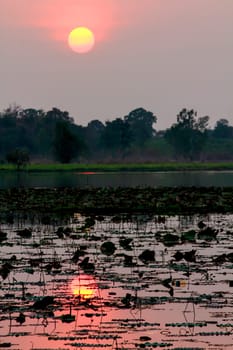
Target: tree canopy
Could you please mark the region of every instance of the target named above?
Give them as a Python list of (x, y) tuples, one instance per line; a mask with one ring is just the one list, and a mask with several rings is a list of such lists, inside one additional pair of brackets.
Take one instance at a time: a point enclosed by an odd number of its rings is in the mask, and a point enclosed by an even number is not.
[(165, 132), (165, 137), (174, 149), (176, 155), (180, 155), (189, 160), (193, 160), (198, 159), (206, 141), (207, 141), (207, 129), (209, 118), (208, 116), (201, 117), (197, 118), (197, 112), (193, 110), (188, 110), (184, 108), (177, 116), (177, 123), (172, 125), (172, 127)]
[(155, 115), (153, 113), (142, 108), (137, 108), (129, 113), (128, 115), (124, 117), (124, 121), (129, 125), (129, 129), (131, 134), (132, 142), (137, 145), (144, 145), (146, 141), (152, 138), (155, 132), (153, 125), (156, 123), (157, 119)]
[(133, 162), (137, 161), (186, 160), (194, 161), (199, 159), (212, 160), (233, 160), (233, 127), (226, 118), (220, 118), (212, 129), (208, 127), (209, 116), (198, 117), (196, 110), (183, 108), (176, 118), (176, 122), (166, 130), (155, 130), (157, 119), (154, 113), (141, 107), (133, 110), (123, 117), (117, 117), (112, 120), (103, 121), (96, 119), (92, 120), (85, 127), (76, 123), (74, 117), (67, 112), (54, 107), (47, 111), (41, 109), (29, 108), (24, 109), (15, 104), (0, 112), (0, 161), (13, 161), (12, 155), (18, 150), (26, 150), (32, 162), (40, 160), (64, 162), (79, 161), (95, 162), (120, 161), (126, 161)]

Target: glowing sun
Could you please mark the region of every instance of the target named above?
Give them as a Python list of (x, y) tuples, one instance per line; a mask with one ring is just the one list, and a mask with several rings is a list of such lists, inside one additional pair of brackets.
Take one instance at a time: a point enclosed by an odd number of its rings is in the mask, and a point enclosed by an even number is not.
[(70, 32), (68, 39), (68, 43), (70, 47), (74, 52), (81, 53), (86, 53), (90, 51), (91, 51), (94, 46), (95, 42), (95, 38), (93, 32), (89, 29), (85, 27), (77, 27)]

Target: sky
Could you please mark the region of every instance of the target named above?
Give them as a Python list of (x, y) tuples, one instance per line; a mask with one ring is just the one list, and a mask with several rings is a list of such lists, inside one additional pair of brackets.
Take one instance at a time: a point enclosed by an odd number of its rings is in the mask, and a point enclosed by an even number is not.
[[(93, 119), (104, 121), (122, 118), (134, 109), (141, 107), (154, 113), (157, 117), (156, 129), (164, 129), (176, 122), (176, 117), (182, 108), (195, 109), (199, 116), (210, 115), (210, 124), (214, 125), (219, 118), (226, 118), (233, 126), (233, 0), (0, 0), (0, 81), (1, 85), (0, 106), (1, 112), (11, 104), (16, 104), (26, 108), (35, 108), (47, 110), (56, 107), (68, 111), (78, 124), (85, 125)], [(68, 36), (71, 30), (80, 26), (85, 26), (92, 30), (95, 36), (95, 46), (90, 52), (83, 54), (75, 53), (68, 45)]]

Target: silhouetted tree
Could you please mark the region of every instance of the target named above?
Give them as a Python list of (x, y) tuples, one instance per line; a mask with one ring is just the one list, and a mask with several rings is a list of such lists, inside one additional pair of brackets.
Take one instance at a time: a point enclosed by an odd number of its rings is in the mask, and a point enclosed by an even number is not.
[[(71, 139), (75, 138), (74, 137), (75, 132), (73, 132), (74, 127), (75, 129), (75, 125), (73, 122), (73, 118), (68, 115), (70, 114), (66, 111), (63, 111), (57, 108), (52, 108), (51, 110), (47, 111), (45, 115), (42, 119), (38, 131), (38, 139), (40, 140), (41, 144), (41, 151), (45, 154), (51, 155), (56, 153), (55, 150), (55, 145), (54, 143), (59, 133), (56, 126), (59, 123), (65, 123), (69, 126), (68, 128), (70, 132), (71, 130), (72, 135)], [(57, 136), (55, 135), (57, 132)]]
[(54, 146), (54, 150), (55, 156), (60, 162), (65, 163), (70, 163), (71, 160), (78, 154), (81, 143), (80, 141), (71, 130), (69, 124), (65, 122), (60, 121), (56, 123), (55, 131)]
[(12, 151), (8, 153), (7, 152), (6, 158), (7, 162), (12, 164), (16, 166), (17, 170), (20, 170), (26, 166), (30, 161), (30, 159), (28, 151), (24, 149), (16, 149)]
[(214, 136), (212, 137), (225, 139), (232, 138), (233, 136), (233, 127), (231, 126), (229, 126), (229, 121), (226, 119), (221, 119), (217, 121), (214, 129), (212, 135)]
[(14, 119), (19, 118), (22, 112), (22, 110), (23, 110), (21, 106), (16, 104), (12, 104), (8, 106), (3, 112), (3, 116)]
[(129, 128), (131, 136), (131, 141), (133, 144), (143, 146), (146, 141), (150, 139), (154, 135), (155, 131), (153, 128), (153, 124), (156, 123), (157, 119), (153, 114), (153, 113), (142, 108), (139, 108), (132, 111), (126, 116), (125, 115), (124, 120), (129, 126)]
[(129, 127), (129, 124), (121, 119), (119, 118), (114, 119), (116, 120), (111, 121), (107, 121), (106, 124), (105, 128), (102, 134), (102, 144), (105, 149), (114, 153), (117, 151), (121, 153), (123, 157), (124, 156), (128, 149), (130, 144), (131, 138)]
[(69, 116), (69, 112), (65, 111), (61, 111), (60, 109), (56, 108), (52, 108), (52, 110), (49, 110), (46, 114), (46, 118), (52, 122), (53, 121), (57, 122), (58, 121), (62, 121), (72, 123), (74, 122), (73, 118)]
[[(3, 159), (14, 150), (28, 149), (32, 160), (40, 158), (53, 160), (55, 155), (57, 159), (63, 162), (68, 162), (80, 155), (86, 160), (108, 161), (111, 156), (114, 160), (125, 159), (132, 161), (174, 160), (174, 155), (182, 159), (194, 160), (200, 157), (210, 160), (233, 160), (233, 126), (230, 126), (227, 119), (219, 119), (213, 129), (207, 129), (208, 117), (199, 118), (194, 110), (183, 109), (177, 117), (177, 122), (165, 131), (155, 131), (154, 127), (156, 118), (153, 113), (142, 108), (135, 109), (123, 118), (119, 118), (103, 123), (98, 120), (92, 120), (86, 127), (76, 124), (68, 112), (54, 107), (48, 111), (32, 108), (24, 109), (17, 105), (11, 105), (0, 113), (0, 159)], [(59, 128), (59, 123), (66, 126)]]
[(97, 120), (92, 120), (91, 123), (90, 121), (84, 131), (85, 139), (87, 147), (90, 153), (91, 153), (94, 155), (100, 149), (101, 143), (101, 138), (105, 128), (105, 126), (101, 121)]
[(197, 118), (197, 111), (184, 109), (177, 115), (177, 123), (167, 130), (165, 134), (165, 138), (171, 145), (178, 156), (180, 155), (189, 160), (193, 160), (199, 157), (207, 139), (207, 127), (209, 119), (208, 116)]

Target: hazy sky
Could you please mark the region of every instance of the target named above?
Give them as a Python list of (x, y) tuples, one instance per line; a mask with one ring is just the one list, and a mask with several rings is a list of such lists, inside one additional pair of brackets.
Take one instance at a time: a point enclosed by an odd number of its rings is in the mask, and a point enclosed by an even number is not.
[[(30, 107), (48, 109), (55, 107), (68, 110), (78, 124), (86, 125), (89, 121), (97, 118), (103, 121), (125, 116), (135, 108), (142, 107), (153, 112), (158, 118), (156, 129), (161, 129), (169, 126), (176, 121), (176, 115), (184, 107), (197, 109), (199, 116), (210, 115), (212, 126), (218, 118), (226, 117), (233, 125), (233, 0), (0, 0), (0, 80), (1, 84), (0, 103), (0, 111), (13, 103), (19, 104), (24, 108)], [(70, 31), (77, 26), (88, 26), (96, 35), (96, 45), (91, 52), (84, 54), (76, 54), (68, 47), (67, 38)]]

